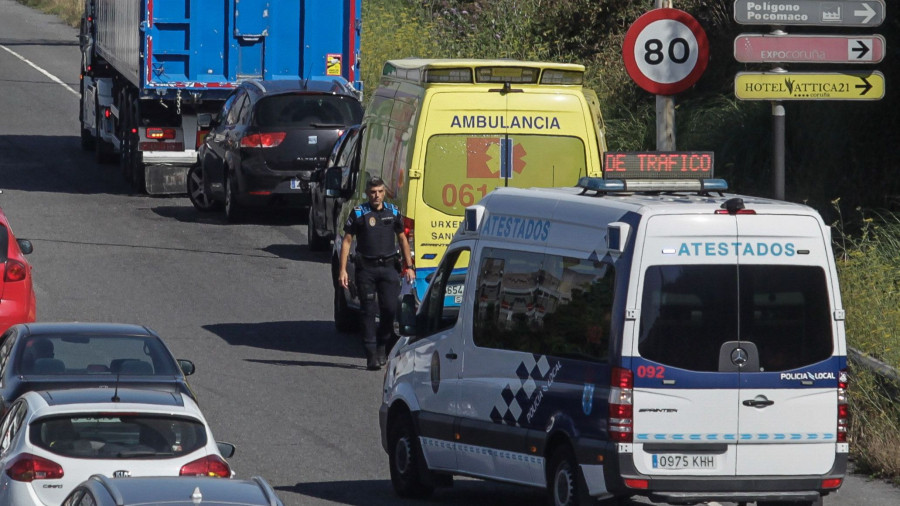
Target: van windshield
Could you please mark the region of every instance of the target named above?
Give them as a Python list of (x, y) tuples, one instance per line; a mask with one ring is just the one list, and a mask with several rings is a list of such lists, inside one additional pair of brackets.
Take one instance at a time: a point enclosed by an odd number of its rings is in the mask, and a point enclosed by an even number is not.
[(448, 134), (431, 136), (426, 147), (423, 180), (423, 197), (426, 205), (453, 216), (462, 216), (465, 208), (476, 203), (495, 188), (507, 186), (519, 188), (573, 186), (577, 183), (579, 177), (587, 175), (585, 146), (580, 138), (567, 136), (517, 134), (513, 135), (491, 134), (485, 135)]
[(640, 317), (639, 353), (644, 358), (675, 367), (697, 371), (718, 371), (720, 346), (725, 342), (740, 340), (754, 342), (759, 354), (760, 372), (790, 370), (828, 359), (834, 350), (825, 272), (822, 268), (814, 266), (758, 265), (667, 265), (649, 267), (646, 272)]

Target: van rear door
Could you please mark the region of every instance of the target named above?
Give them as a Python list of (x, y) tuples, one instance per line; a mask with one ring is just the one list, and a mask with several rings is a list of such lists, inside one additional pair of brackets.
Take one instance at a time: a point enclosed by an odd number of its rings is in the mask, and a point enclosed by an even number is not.
[(634, 383), (633, 400), (633, 464), (641, 474), (661, 476), (696, 475), (711, 476), (734, 476), (736, 471), (740, 376), (734, 371), (719, 371), (720, 351), (724, 343), (737, 341), (737, 266), (732, 255), (719, 255), (718, 244), (732, 244), (737, 236), (735, 218), (711, 213), (707, 215), (655, 215), (647, 218), (636, 293), (639, 325), (631, 362)]
[(740, 266), (740, 339), (743, 347), (752, 353), (755, 347), (759, 365), (741, 370), (737, 463), (737, 475), (819, 475), (827, 473), (834, 465), (836, 449), (837, 405), (837, 384), (843, 352), (835, 338), (838, 334), (837, 323), (832, 317), (832, 301), (836, 299), (837, 282), (831, 279), (828, 236), (816, 218), (809, 216), (737, 215), (738, 239), (743, 249), (738, 258)]

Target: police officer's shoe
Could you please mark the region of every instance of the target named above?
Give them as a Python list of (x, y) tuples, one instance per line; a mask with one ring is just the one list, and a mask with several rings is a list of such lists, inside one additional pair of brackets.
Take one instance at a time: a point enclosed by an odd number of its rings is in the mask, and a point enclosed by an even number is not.
[(377, 362), (379, 366), (384, 366), (387, 362), (386, 351), (384, 346), (378, 346), (376, 353)]
[(367, 369), (371, 371), (380, 370), (383, 364), (376, 355), (371, 355), (367, 357)]

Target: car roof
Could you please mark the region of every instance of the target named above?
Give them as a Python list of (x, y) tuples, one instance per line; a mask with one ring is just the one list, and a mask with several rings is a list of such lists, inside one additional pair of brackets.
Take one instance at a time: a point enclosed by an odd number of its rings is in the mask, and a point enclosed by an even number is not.
[[(282, 504), (271, 487), (260, 477), (254, 477), (248, 480), (228, 479), (209, 477), (142, 477), (110, 478), (95, 474), (88, 480), (107, 489), (118, 504), (127, 505), (154, 504), (164, 503), (169, 504), (201, 504), (224, 503), (231, 505), (263, 505), (274, 506)], [(193, 496), (199, 492), (200, 498), (199, 502), (194, 502)]]
[(272, 95), (299, 92), (308, 92), (333, 94), (345, 96), (356, 99), (356, 96), (351, 89), (343, 82), (337, 79), (333, 80), (304, 79), (302, 80), (289, 79), (283, 80), (263, 80), (251, 79), (244, 83), (244, 87), (254, 88), (258, 91), (266, 95)]
[(102, 337), (106, 335), (116, 336), (127, 335), (158, 337), (155, 333), (146, 327), (140, 325), (120, 323), (74, 322), (55, 322), (43, 323), (33, 323), (19, 324), (18, 326), (26, 331), (22, 334), (31, 336), (44, 335), (75, 334), (89, 334), (93, 337)]

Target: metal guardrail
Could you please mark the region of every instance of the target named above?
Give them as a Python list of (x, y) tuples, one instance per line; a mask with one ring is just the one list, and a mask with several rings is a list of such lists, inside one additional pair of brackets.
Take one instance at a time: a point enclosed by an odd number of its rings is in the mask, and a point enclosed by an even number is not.
[(853, 364), (860, 366), (872, 372), (891, 385), (890, 389), (894, 400), (900, 399), (900, 371), (893, 367), (860, 351), (853, 348), (848, 348), (848, 357)]

